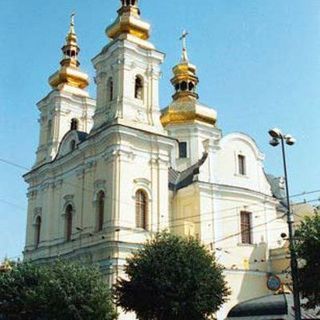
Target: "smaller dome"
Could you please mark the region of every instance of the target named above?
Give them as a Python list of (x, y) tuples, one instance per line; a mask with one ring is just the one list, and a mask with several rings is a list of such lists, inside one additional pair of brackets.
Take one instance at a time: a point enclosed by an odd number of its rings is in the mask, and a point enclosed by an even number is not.
[(190, 99), (187, 95), (186, 97), (180, 97), (178, 100), (174, 100), (168, 107), (162, 110), (161, 122), (164, 127), (171, 124), (181, 124), (198, 122), (206, 124), (211, 126), (215, 126), (217, 119), (217, 112), (213, 109), (200, 104), (196, 99)]

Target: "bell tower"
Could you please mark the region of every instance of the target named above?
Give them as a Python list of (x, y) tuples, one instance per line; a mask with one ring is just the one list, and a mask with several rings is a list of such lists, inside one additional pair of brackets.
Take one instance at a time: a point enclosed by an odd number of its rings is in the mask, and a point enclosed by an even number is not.
[(184, 31), (180, 39), (182, 42), (182, 54), (180, 62), (173, 67), (173, 77), (171, 81), (174, 89), (173, 100), (169, 106), (162, 110), (161, 121), (170, 136), (176, 137), (179, 141), (179, 146), (176, 156), (177, 160), (176, 162), (178, 170), (183, 170), (198, 162), (202, 157), (204, 153), (208, 153), (209, 149), (214, 150), (216, 142), (220, 139), (220, 132), (216, 125), (217, 119), (217, 112), (213, 109), (203, 105), (199, 101), (199, 96), (197, 92), (197, 88), (199, 83), (199, 79), (197, 75), (197, 68), (189, 61), (186, 43), (186, 38), (188, 33)]
[(74, 14), (71, 15), (70, 27), (66, 37), (65, 43), (62, 49), (62, 57), (59, 70), (49, 77), (49, 81), (52, 91), (43, 99), (37, 105), (40, 111), (40, 131), (39, 146), (37, 150), (37, 157), (35, 167), (53, 160), (57, 154), (60, 143), (64, 135), (70, 130), (76, 130), (85, 132), (89, 132), (92, 127), (92, 120), (95, 107), (95, 101), (90, 98), (86, 88), (89, 84), (89, 76), (80, 70), (80, 63), (78, 58), (80, 49), (75, 31)]
[(150, 25), (141, 19), (141, 15), (137, 0), (122, 0), (116, 21), (106, 28), (106, 33), (111, 42), (92, 60), (96, 71), (97, 95), (97, 108), (94, 117), (94, 122), (93, 133), (103, 126), (117, 123), (136, 128), (146, 130), (152, 132), (163, 133), (163, 128), (160, 122), (159, 99), (159, 90), (160, 66), (164, 58), (164, 54), (156, 50), (152, 43), (148, 41), (150, 36)]

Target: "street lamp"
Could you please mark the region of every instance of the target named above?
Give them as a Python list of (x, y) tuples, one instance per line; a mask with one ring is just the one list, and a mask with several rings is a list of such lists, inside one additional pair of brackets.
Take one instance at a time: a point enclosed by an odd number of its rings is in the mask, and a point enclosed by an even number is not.
[(291, 146), (295, 144), (296, 140), (289, 134), (283, 135), (280, 129), (275, 128), (269, 131), (269, 135), (271, 136), (270, 145), (275, 147), (281, 144), (283, 161), (284, 172), (285, 178), (286, 196), (287, 200), (287, 219), (289, 235), (290, 252), (292, 283), (293, 281), (293, 292), (294, 302), (295, 316), (295, 320), (301, 320), (300, 298), (299, 294), (298, 283), (298, 266), (294, 243), (293, 234), (293, 216), (291, 211), (289, 194), (288, 181), (287, 169), (285, 149), (285, 144)]

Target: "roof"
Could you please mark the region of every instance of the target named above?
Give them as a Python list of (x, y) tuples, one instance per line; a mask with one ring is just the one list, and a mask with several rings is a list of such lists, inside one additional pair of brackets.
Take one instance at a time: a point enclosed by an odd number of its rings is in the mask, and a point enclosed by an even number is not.
[(286, 195), (285, 193), (285, 189), (281, 186), (283, 178), (281, 177), (276, 177), (270, 174), (266, 174), (266, 177), (271, 187), (271, 190), (274, 197), (280, 200), (282, 200), (284, 199)]
[(80, 142), (83, 142), (87, 138), (89, 134), (85, 132), (81, 131), (76, 131)]
[(288, 306), (286, 296), (283, 294), (279, 295), (270, 295), (259, 298), (253, 299), (240, 303), (231, 309), (228, 315), (228, 318), (244, 317), (253, 316), (279, 315), (286, 315), (288, 311)]
[[(259, 298), (252, 299), (238, 304), (230, 310), (227, 319), (230, 320), (254, 320), (261, 319), (265, 320), (274, 319), (278, 319), (283, 317), (289, 320), (294, 320), (293, 296), (290, 294), (283, 293), (281, 294), (277, 294), (264, 296)], [(318, 310), (307, 310), (303, 308), (301, 310), (303, 320), (317, 319), (319, 320), (320, 318), (317, 314)], [(303, 304), (306, 301), (302, 301)]]
[(208, 153), (204, 152), (202, 158), (195, 164), (191, 166), (183, 171), (179, 172), (172, 168), (169, 168), (169, 190), (174, 191), (178, 191), (178, 190), (188, 186), (191, 184), (195, 181), (195, 176), (199, 174), (200, 172), (200, 168), (204, 163), (208, 157)]
[(286, 200), (286, 193), (284, 187), (282, 187), (283, 183), (283, 177), (276, 177), (270, 174), (265, 174), (266, 177), (270, 185), (272, 194), (273, 196), (274, 197), (279, 200), (279, 204), (277, 208), (277, 210), (282, 212), (286, 212), (287, 205)]

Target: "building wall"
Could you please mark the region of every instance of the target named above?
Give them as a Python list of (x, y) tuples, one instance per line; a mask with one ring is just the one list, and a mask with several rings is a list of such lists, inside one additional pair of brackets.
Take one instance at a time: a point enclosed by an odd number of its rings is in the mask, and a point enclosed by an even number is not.
[(37, 104), (40, 112), (39, 124), (40, 124), (39, 144), (37, 152), (37, 159), (34, 167), (41, 165), (54, 159), (57, 154), (60, 144), (64, 136), (70, 129), (72, 119), (77, 119), (78, 123), (78, 130), (84, 132), (89, 133), (93, 125), (93, 116), (95, 109), (95, 100), (89, 97), (86, 91), (78, 89), (77, 94), (71, 92), (55, 90), (50, 92), (48, 96), (43, 99)]
[[(116, 240), (125, 243), (142, 243), (153, 232), (159, 231), (167, 226), (169, 218), (168, 173), (169, 157), (174, 141), (164, 136), (157, 137), (128, 128), (116, 126), (105, 131), (99, 136), (94, 137), (79, 145), (76, 150), (60, 157), (56, 161), (28, 174), (25, 179), (30, 183), (27, 233), (25, 258), (31, 259), (47, 258), (79, 250), (86, 246), (92, 246)], [(149, 201), (148, 210), (148, 232), (136, 228), (135, 213), (135, 193), (140, 188), (147, 192)], [(102, 190), (106, 195), (104, 218), (104, 230), (97, 234), (97, 193)], [(74, 207), (72, 242), (66, 242), (65, 231), (65, 211), (68, 204)], [(35, 251), (35, 220), (40, 214), (42, 218), (41, 236), (39, 248)]]

